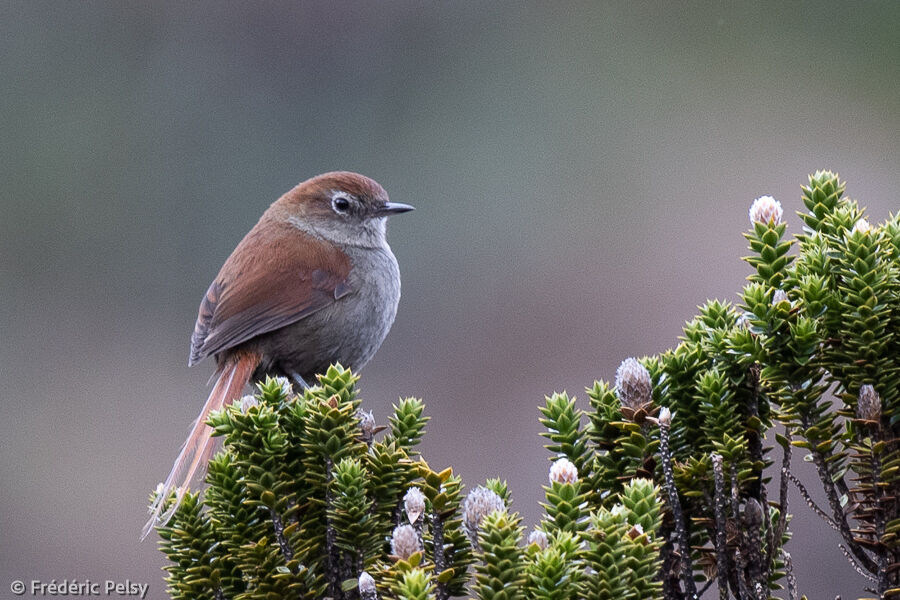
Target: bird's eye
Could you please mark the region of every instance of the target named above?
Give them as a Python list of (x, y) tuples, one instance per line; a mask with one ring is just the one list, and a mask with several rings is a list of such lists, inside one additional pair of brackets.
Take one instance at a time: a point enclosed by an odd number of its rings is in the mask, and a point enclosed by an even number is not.
[(341, 214), (345, 214), (349, 212), (351, 204), (349, 199), (342, 195), (336, 195), (332, 200), (332, 207), (334, 211)]

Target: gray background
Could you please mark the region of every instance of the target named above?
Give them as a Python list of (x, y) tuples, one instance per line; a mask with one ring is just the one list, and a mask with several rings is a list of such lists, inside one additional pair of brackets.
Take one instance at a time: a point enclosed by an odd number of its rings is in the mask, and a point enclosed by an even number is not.
[[(838, 169), (877, 221), (896, 208), (900, 179), (900, 5), (893, 2), (833, 3), (326, 3), (2, 2), (0, 6), (0, 172), (2, 207), (0, 230), (0, 452), (0, 597), (6, 597), (11, 579), (126, 579), (151, 583), (150, 598), (163, 598), (162, 559), (152, 541), (138, 542), (147, 492), (165, 475), (206, 395), (211, 363), (187, 370), (188, 340), (200, 298), (229, 252), (273, 199), (302, 179), (330, 169), (355, 169), (379, 180), (394, 198), (419, 208), (391, 222), (390, 236), (403, 273), (403, 298), (393, 332), (363, 375), (365, 401), (381, 422), (399, 395), (424, 396), (432, 420), (423, 450), (434, 467), (454, 466), (470, 487), (496, 474), (507, 478), (528, 524), (534, 524), (548, 465), (535, 409), (545, 393), (566, 389), (578, 396), (596, 378), (611, 378), (623, 357), (659, 352), (675, 343), (682, 324), (708, 296), (733, 300), (745, 277), (747, 206), (764, 192), (783, 200), (792, 231), (798, 231), (799, 186), (815, 168)], [(837, 539), (793, 495), (796, 539), (790, 543), (802, 589), (813, 597), (860, 596), (862, 583), (836, 550)]]

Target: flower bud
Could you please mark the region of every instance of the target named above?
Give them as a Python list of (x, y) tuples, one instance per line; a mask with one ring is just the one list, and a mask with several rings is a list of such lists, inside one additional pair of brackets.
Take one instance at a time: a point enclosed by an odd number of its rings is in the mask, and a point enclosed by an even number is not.
[(875, 229), (866, 219), (861, 217), (855, 223), (852, 229), (851, 233), (855, 233), (860, 232), (864, 234), (870, 233)]
[(529, 534), (528, 541), (529, 545), (533, 544), (537, 545), (539, 549), (543, 550), (547, 548), (549, 544), (549, 540), (547, 534), (543, 531), (539, 529), (535, 529)]
[(274, 378), (276, 382), (280, 385), (285, 396), (290, 397), (294, 395), (292, 384), (286, 377), (278, 376)]
[(415, 523), (425, 511), (425, 497), (421, 490), (417, 487), (411, 487), (406, 493), (404, 497), (404, 511), (410, 523)]
[(576, 466), (565, 457), (556, 460), (551, 466), (549, 473), (549, 479), (551, 483), (567, 484), (575, 484), (578, 480), (579, 474)]
[(657, 419), (661, 427), (662, 426), (669, 427), (671, 424), (672, 419), (672, 415), (671, 410), (667, 407), (662, 407), (658, 416)]
[(778, 225), (783, 222), (783, 210), (779, 201), (775, 200), (772, 196), (764, 195), (754, 200), (749, 210), (749, 214), (751, 225), (757, 223)]
[(485, 516), (497, 510), (504, 510), (506, 507), (501, 497), (493, 491), (483, 486), (478, 486), (469, 492), (463, 504), (463, 524), (466, 532), (473, 544), (477, 546), (477, 536), (480, 525)]
[(242, 414), (246, 414), (249, 410), (251, 408), (258, 405), (259, 403), (256, 397), (252, 395), (245, 395), (238, 400), (238, 405)]
[(359, 420), (359, 428), (361, 433), (361, 437), (364, 442), (368, 443), (372, 441), (376, 432), (376, 423), (372, 411), (367, 411), (357, 410), (357, 417)]
[(863, 384), (860, 389), (857, 406), (857, 417), (864, 420), (871, 421), (879, 421), (880, 419), (882, 410), (880, 397), (871, 384)]
[(370, 598), (374, 598), (376, 591), (375, 582), (372, 576), (367, 573), (364, 570), (360, 575), (358, 581), (358, 587), (360, 595), (363, 599)]
[(763, 515), (763, 511), (760, 503), (755, 498), (749, 498), (745, 504), (743, 514), (745, 525), (750, 528), (758, 527), (762, 523)]
[(638, 361), (634, 358), (627, 358), (619, 366), (616, 373), (615, 383), (618, 397), (622, 406), (636, 410), (652, 401), (652, 386), (649, 371)]
[(415, 529), (410, 524), (406, 524), (398, 526), (394, 529), (391, 540), (391, 550), (393, 555), (403, 560), (407, 560), (415, 553), (421, 550), (418, 535)]
[(772, 298), (772, 304), (777, 305), (783, 302), (790, 302), (788, 297), (785, 291), (779, 288), (774, 291)]

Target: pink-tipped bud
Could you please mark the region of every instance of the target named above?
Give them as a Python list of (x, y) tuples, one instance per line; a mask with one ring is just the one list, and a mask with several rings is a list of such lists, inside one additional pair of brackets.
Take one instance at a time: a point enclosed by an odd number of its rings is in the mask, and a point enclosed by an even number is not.
[(635, 410), (652, 402), (652, 387), (649, 371), (638, 361), (634, 358), (626, 358), (619, 366), (616, 372), (615, 383), (618, 397), (622, 406)]
[(415, 553), (421, 550), (418, 535), (415, 529), (410, 524), (403, 524), (394, 529), (391, 540), (391, 550), (393, 555), (403, 560), (407, 560)]
[(549, 473), (549, 479), (551, 483), (568, 484), (573, 484), (577, 482), (579, 476), (577, 468), (573, 463), (566, 458), (558, 458), (551, 466)]
[(873, 421), (879, 421), (881, 417), (881, 400), (879, 395), (871, 384), (865, 384), (861, 386), (858, 398), (857, 411), (857, 417), (864, 420)]
[(764, 195), (754, 200), (749, 210), (749, 214), (751, 225), (757, 223), (778, 225), (783, 222), (783, 210), (780, 202), (774, 199), (772, 196)]
[(421, 490), (417, 487), (411, 487), (406, 493), (403, 500), (405, 513), (410, 523), (415, 523), (425, 511), (425, 497)]
[(855, 223), (852, 229), (851, 233), (855, 233), (860, 232), (864, 234), (868, 234), (872, 232), (875, 228), (864, 218), (859, 218)]
[(670, 427), (672, 419), (672, 415), (671, 410), (667, 407), (662, 407), (657, 418), (658, 422), (661, 426)]
[(546, 549), (549, 545), (549, 540), (547, 534), (543, 531), (539, 529), (535, 529), (529, 534), (528, 541), (529, 545), (533, 544), (537, 545), (538, 548), (542, 550)]

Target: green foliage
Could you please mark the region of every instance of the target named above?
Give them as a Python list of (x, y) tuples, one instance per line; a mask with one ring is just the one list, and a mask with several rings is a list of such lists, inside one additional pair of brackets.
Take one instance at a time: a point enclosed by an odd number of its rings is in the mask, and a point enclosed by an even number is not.
[(233, 588), (235, 582), (232, 577), (233, 565), (223, 562), (221, 554), (208, 552), (213, 543), (213, 535), (209, 521), (201, 512), (202, 505), (198, 494), (187, 493), (176, 513), (177, 527), (166, 527), (158, 529), (162, 541), (159, 547), (172, 563), (165, 568), (170, 573), (167, 579), (169, 595), (174, 599), (214, 599), (217, 591), (222, 585), (223, 576), (229, 580), (227, 584), (231, 592), (238, 591)]
[(566, 393), (552, 395), (546, 398), (545, 406), (539, 407), (543, 416), (539, 421), (548, 430), (540, 435), (549, 439), (552, 443), (546, 447), (552, 452), (567, 457), (576, 467), (580, 472), (584, 472), (590, 459), (590, 454), (587, 447), (588, 441), (581, 428), (581, 420), (584, 412), (575, 408), (575, 400), (569, 398)]
[(389, 419), (391, 432), (388, 441), (394, 441), (399, 447), (412, 455), (412, 448), (418, 444), (424, 434), (424, 428), (429, 418), (424, 416), (424, 404), (421, 400), (414, 398), (406, 398), (400, 400), (398, 404), (393, 405), (394, 413)]
[[(472, 594), (479, 600), (681, 599), (696, 597), (700, 584), (717, 584), (720, 597), (758, 600), (794, 584), (785, 545), (791, 539), (786, 502), (789, 471), (773, 468), (773, 442), (789, 468), (791, 448), (801, 448), (816, 468), (828, 505), (814, 509), (839, 531), (845, 552), (883, 598), (897, 597), (900, 577), (900, 385), (900, 216), (871, 226), (836, 174), (819, 170), (802, 189), (804, 231), (789, 240), (780, 205), (766, 197), (751, 209), (749, 277), (736, 303), (708, 300), (686, 324), (676, 346), (657, 355), (628, 360), (615, 378), (621, 390), (600, 379), (587, 389), (587, 408), (565, 393), (548, 395), (539, 410), (552, 465), (539, 527), (526, 544), (507, 481), (492, 478), (463, 504), (463, 483), (451, 468), (435, 472), (416, 451), (428, 423), (421, 400), (399, 399), (385, 427), (362, 426), (356, 375), (336, 365), (313, 386), (296, 396), (283, 379), (262, 382), (253, 400), (245, 399), (211, 415), (208, 422), (225, 445), (209, 462), (205, 494), (187, 493), (169, 525), (159, 527), (170, 597), (227, 600), (293, 598), (355, 600), (365, 580), (363, 599), (442, 600)], [(774, 474), (780, 485), (765, 486)]]
[[(173, 597), (201, 597), (253, 600), (275, 597), (318, 598), (326, 594), (338, 599), (356, 597), (355, 589), (344, 589), (344, 584), (381, 559), (397, 505), (417, 475), (406, 452), (391, 443), (378, 442), (369, 447), (360, 440), (356, 375), (336, 365), (318, 379), (320, 383), (295, 396), (283, 380), (270, 379), (260, 384), (254, 402), (239, 401), (210, 416), (209, 423), (224, 440), (224, 447), (209, 463), (207, 481), (209, 485), (201, 503), (197, 494), (189, 494), (167, 527), (160, 528), (160, 535), (169, 542), (164, 549), (174, 566), (193, 565), (190, 570), (169, 569)], [(402, 403), (417, 412), (416, 423), (423, 417), (412, 401)], [(399, 421), (410, 422), (405, 415), (394, 415)]]
[(655, 489), (647, 480), (636, 480), (627, 486), (622, 498), (625, 503), (615, 505), (612, 509), (602, 508), (592, 514), (586, 534), (588, 548), (585, 554), (585, 562), (597, 575), (585, 579), (584, 597), (599, 600), (610, 600), (624, 598), (636, 600), (660, 596), (661, 586), (659, 575), (661, 565), (660, 552), (661, 542), (657, 535), (660, 525), (660, 508)]
[(419, 568), (415, 568), (404, 574), (397, 590), (397, 596), (399, 600), (428, 600), (434, 598), (434, 585), (428, 572)]
[(463, 596), (469, 580), (467, 571), (468, 567), (473, 561), (471, 546), (463, 530), (460, 512), (461, 479), (453, 474), (451, 468), (438, 472), (433, 471), (423, 460), (418, 467), (419, 475), (422, 479), (420, 486), (427, 500), (429, 534), (425, 536), (426, 550), (431, 558), (437, 573), (437, 592), (439, 600), (452, 596)]
[(520, 543), (523, 529), (520, 525), (521, 520), (516, 513), (510, 514), (504, 510), (498, 510), (484, 517), (479, 534), (479, 544), (481, 548), (480, 558), (481, 562), (477, 564), (474, 590), (480, 600), (518, 600), (521, 596), (525, 579), (522, 567), (522, 550)]

